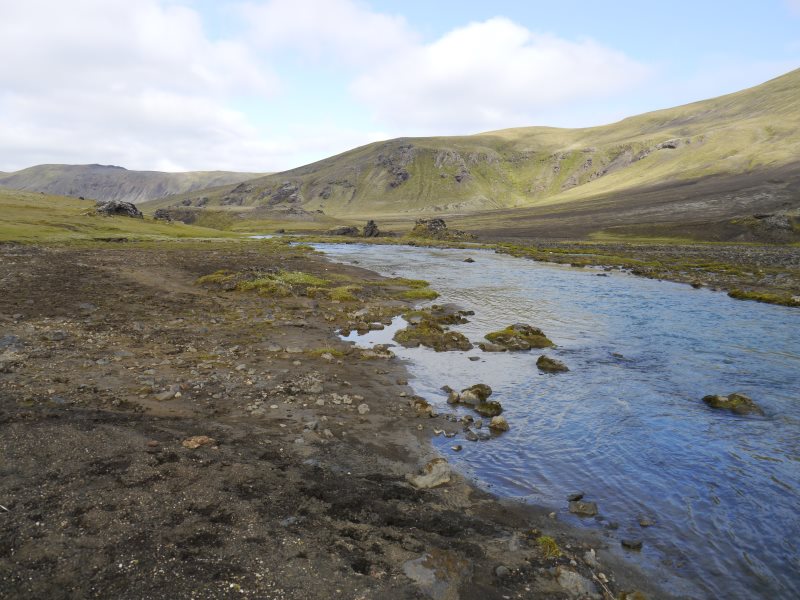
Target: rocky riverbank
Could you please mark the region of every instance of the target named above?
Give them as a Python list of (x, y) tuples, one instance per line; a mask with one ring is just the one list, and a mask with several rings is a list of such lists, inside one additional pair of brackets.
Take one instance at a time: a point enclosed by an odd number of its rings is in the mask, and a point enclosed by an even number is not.
[(338, 340), (333, 331), (356, 321), (374, 325), (408, 309), (408, 281), (383, 279), (366, 270), (330, 263), (308, 249), (265, 242), (192, 242), (64, 247), (0, 245), (0, 596), (22, 598), (532, 598), (632, 597), (635, 590), (662, 597), (650, 584), (607, 552), (601, 535), (568, 529), (537, 508), (500, 501), (474, 488), (437, 458), (428, 441), (435, 430), (453, 426), (446, 418), (418, 412), (403, 365), (388, 351), (359, 350)]

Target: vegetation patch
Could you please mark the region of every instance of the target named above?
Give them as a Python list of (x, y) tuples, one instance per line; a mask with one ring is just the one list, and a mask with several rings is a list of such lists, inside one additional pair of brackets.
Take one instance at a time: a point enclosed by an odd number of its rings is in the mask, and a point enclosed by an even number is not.
[(727, 294), (732, 298), (743, 300), (752, 300), (767, 303), (793, 307), (800, 307), (800, 297), (796, 296), (782, 295), (764, 292), (740, 290), (741, 289), (734, 289)]
[(558, 558), (563, 554), (557, 543), (551, 536), (540, 536), (536, 541), (545, 558), (551, 559)]

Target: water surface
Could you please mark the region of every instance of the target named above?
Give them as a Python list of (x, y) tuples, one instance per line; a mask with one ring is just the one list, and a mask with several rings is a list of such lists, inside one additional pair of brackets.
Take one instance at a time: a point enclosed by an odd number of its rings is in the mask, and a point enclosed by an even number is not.
[[(622, 554), (618, 540), (629, 536), (645, 540), (642, 554), (630, 554), (676, 595), (698, 598), (799, 598), (800, 589), (800, 310), (733, 300), (723, 294), (616, 273), (598, 277), (601, 271), (548, 265), (477, 250), (443, 250), (407, 246), (319, 245), (332, 259), (364, 266), (386, 275), (428, 279), (442, 297), (436, 302), (454, 302), (475, 312), (469, 323), (455, 328), (477, 343), (485, 333), (519, 321), (541, 327), (558, 346), (546, 353), (567, 363), (571, 372), (554, 375), (541, 374), (534, 364), (539, 353), (434, 352), (427, 349), (392, 349), (410, 362), (414, 391), (435, 403), (441, 412), (451, 410), (439, 388), (445, 383), (458, 390), (476, 382), (488, 383), (503, 406), (512, 431), (485, 443), (439, 438), (434, 441), (450, 461), (495, 493), (555, 508), (561, 519), (608, 531), (610, 546)], [(767, 417), (741, 417), (707, 408), (700, 400), (705, 394), (735, 392), (750, 394), (765, 410)], [(578, 490), (600, 505), (599, 519), (580, 519), (566, 512), (566, 494)], [(360, 343), (386, 342), (392, 330), (362, 336)], [(637, 523), (640, 515), (654, 520), (656, 525), (644, 529)], [(464, 445), (461, 454), (450, 449), (454, 442)]]

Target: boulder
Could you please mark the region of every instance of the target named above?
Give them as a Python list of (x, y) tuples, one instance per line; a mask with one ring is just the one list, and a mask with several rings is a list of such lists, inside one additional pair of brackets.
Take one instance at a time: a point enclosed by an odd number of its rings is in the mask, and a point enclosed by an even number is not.
[(376, 223), (374, 220), (369, 220), (364, 228), (363, 235), (365, 237), (377, 237), (381, 234)]
[(740, 393), (734, 393), (727, 396), (713, 395), (705, 396), (702, 400), (709, 406), (714, 409), (727, 410), (742, 415), (751, 414), (764, 415), (764, 411), (749, 397)]
[(170, 222), (173, 221), (169, 210), (162, 208), (155, 210), (153, 217), (157, 220), (162, 220)]
[(466, 389), (461, 391), (470, 391), (474, 393), (481, 401), (486, 401), (488, 397), (492, 395), (492, 391), (491, 387), (485, 384), (479, 383), (480, 384), (475, 384)]
[(562, 362), (544, 355), (541, 355), (538, 359), (536, 364), (539, 369), (545, 372), (553, 373), (569, 371), (569, 368)]
[(431, 348), (438, 352), (447, 351), (466, 351), (472, 349), (472, 344), (461, 332), (447, 331), (440, 325), (431, 320), (423, 319), (419, 324), (410, 326), (397, 332), (393, 339), (405, 347), (412, 348), (421, 345)]
[(487, 417), (493, 417), (497, 416), (501, 414), (503, 409), (500, 403), (496, 401), (486, 401), (478, 404), (474, 409), (477, 412), (482, 416)]
[(136, 207), (133, 203), (117, 200), (101, 201), (96, 201), (96, 213), (111, 216), (119, 215), (120, 216), (127, 216), (133, 218), (143, 218), (143, 214)]
[(413, 228), (412, 227), (411, 235), (419, 237), (432, 238), (442, 240), (450, 240), (454, 241), (461, 240), (475, 239), (476, 236), (460, 230), (449, 230), (444, 220), (440, 218), (434, 218), (432, 219), (417, 219)]
[(541, 329), (522, 323), (518, 323), (509, 326), (504, 329), (486, 334), (485, 338), (493, 344), (498, 345), (512, 351), (524, 351), (533, 348), (541, 348), (550, 347), (554, 345), (552, 341), (547, 338)]

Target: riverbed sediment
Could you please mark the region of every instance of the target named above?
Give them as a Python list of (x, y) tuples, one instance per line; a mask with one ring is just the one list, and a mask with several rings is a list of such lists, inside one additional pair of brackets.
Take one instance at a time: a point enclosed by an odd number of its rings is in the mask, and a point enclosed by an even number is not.
[[(358, 350), (333, 335), (361, 309), (384, 318), (408, 306), (399, 286), (361, 268), (332, 264), (309, 250), (272, 242), (177, 242), (160, 244), (60, 246), (0, 245), (0, 470), (0, 589), (7, 597), (28, 598), (558, 598), (645, 592), (649, 598), (666, 596), (655, 585), (605, 551), (600, 536), (562, 526), (541, 509), (497, 499), (452, 472), (448, 483), (432, 489), (418, 489), (407, 480), (437, 456), (428, 440), (443, 421), (416, 413), (404, 365), (389, 353)], [(356, 300), (304, 288), (275, 295), (225, 284), (198, 285), (199, 278), (221, 272), (246, 275), (242, 280), (255, 282), (265, 274), (300, 273), (347, 288)]]

